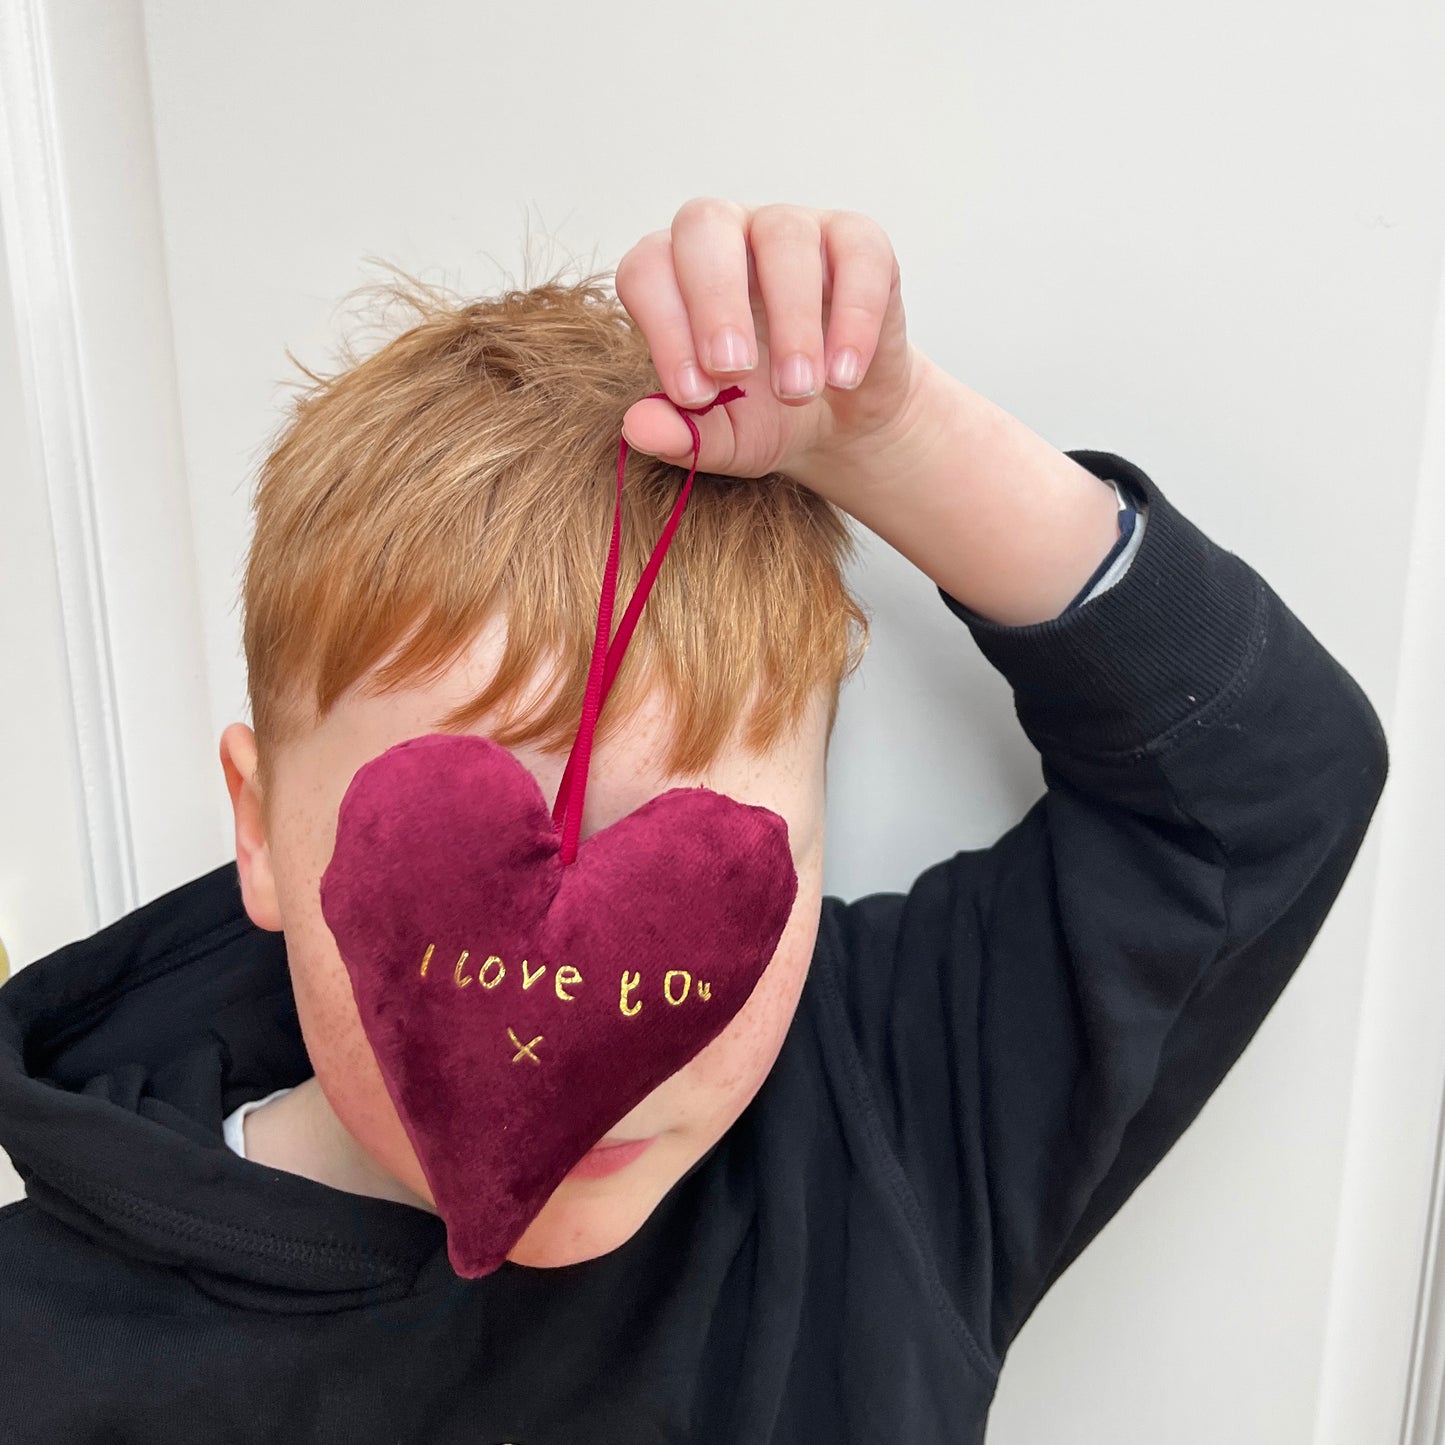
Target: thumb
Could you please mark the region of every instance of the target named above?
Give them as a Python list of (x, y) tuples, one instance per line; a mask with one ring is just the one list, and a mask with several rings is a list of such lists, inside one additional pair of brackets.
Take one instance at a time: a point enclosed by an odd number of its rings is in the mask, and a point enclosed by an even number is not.
[(646, 398), (633, 404), (623, 416), (622, 433), (631, 449), (657, 456), (666, 461), (690, 466), (692, 454), (692, 435), (686, 423), (671, 402), (664, 398)]

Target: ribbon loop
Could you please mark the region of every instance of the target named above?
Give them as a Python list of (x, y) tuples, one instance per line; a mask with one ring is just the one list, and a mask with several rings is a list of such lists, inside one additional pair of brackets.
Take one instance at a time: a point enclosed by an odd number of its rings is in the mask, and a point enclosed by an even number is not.
[[(619, 438), (616, 499), (613, 527), (599, 605), (598, 623), (579, 728), (552, 809), (552, 823), (562, 831), (560, 862), (570, 864), (576, 857), (593, 738), (600, 712), (685, 507), (697, 468), (701, 441), (693, 415), (702, 415), (716, 406), (747, 395), (741, 386), (728, 386), (704, 406), (692, 408), (672, 403), (692, 434), (692, 463), (671, 515), (641, 575), (615, 636), (608, 646), (620, 553), (621, 503), (628, 444), (624, 435)], [(665, 392), (656, 392), (643, 399), (662, 398), (670, 401)]]

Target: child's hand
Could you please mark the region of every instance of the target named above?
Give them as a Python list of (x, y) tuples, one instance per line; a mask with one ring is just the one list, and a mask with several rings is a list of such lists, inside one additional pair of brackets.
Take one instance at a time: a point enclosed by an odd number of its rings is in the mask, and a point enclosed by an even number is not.
[[(701, 436), (699, 470), (742, 477), (843, 467), (901, 419), (917, 369), (906, 335), (897, 263), (887, 236), (876, 222), (856, 212), (773, 204), (752, 208), (706, 196), (685, 202), (667, 229), (648, 234), (628, 251), (615, 270), (616, 293), (647, 339), (663, 389), (681, 406), (705, 405), (725, 385), (742, 384), (748, 395), (695, 418)], [(624, 415), (623, 430), (629, 445), (687, 467), (691, 463), (692, 435), (674, 409), (660, 398), (638, 401)]]
[[(1019, 421), (953, 377), (908, 343), (893, 247), (876, 223), (859, 214), (771, 204), (751, 210), (724, 200), (699, 197), (681, 206), (669, 230), (649, 234), (623, 257), (616, 271), (616, 293), (647, 339), (664, 391), (681, 406), (705, 404), (730, 382), (744, 385), (747, 395), (694, 419), (700, 434), (699, 469), (741, 478), (783, 472), (850, 513), (971, 610), (1008, 626), (1053, 619), (1089, 578), (1118, 534), (1115, 490)], [(691, 462), (691, 433), (672, 405), (660, 398), (637, 401), (623, 415), (623, 432), (630, 445), (685, 467)], [(812, 368), (815, 389), (806, 397), (793, 397), (796, 357)], [(849, 388), (836, 370), (849, 350), (858, 354), (858, 381)], [(728, 326), (739, 332), (738, 355), (713, 350)], [(701, 394), (689, 394), (689, 368), (697, 367)]]

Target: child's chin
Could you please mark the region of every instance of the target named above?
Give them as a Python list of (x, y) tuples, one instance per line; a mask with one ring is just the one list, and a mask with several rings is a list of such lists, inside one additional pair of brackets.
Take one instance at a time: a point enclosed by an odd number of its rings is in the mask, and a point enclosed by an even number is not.
[(565, 1180), (507, 1255), (508, 1262), (529, 1268), (555, 1268), (580, 1263), (609, 1254), (631, 1240), (648, 1217), (657, 1201), (639, 1201), (634, 1190), (630, 1196), (619, 1185), (619, 1175), (610, 1179), (576, 1184)]

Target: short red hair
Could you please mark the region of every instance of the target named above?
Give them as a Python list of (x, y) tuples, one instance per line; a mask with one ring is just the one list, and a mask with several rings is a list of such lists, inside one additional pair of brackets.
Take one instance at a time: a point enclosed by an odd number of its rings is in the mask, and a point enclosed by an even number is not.
[[(436, 677), (465, 649), (494, 612), (505, 612), (508, 639), (499, 669), (482, 692), (443, 721), (443, 729), (463, 729), (511, 698), (546, 654), (560, 660), (550, 695), (490, 734), (503, 745), (530, 742), (565, 753), (579, 723), (614, 506), (620, 418), (635, 400), (660, 387), (645, 338), (615, 296), (608, 271), (469, 300), (404, 277), (379, 288), (382, 300), (406, 307), (415, 323), (362, 361), (347, 353), (344, 368), (303, 388), (260, 472), (253, 499), (254, 531), (243, 581), (243, 638), (263, 797), (269, 756), (322, 719), (353, 683), (380, 693)], [(782, 473), (740, 480), (701, 472), (599, 721), (599, 739), (659, 683), (674, 709), (669, 773), (704, 770), (749, 710), (744, 745), (762, 751), (800, 720), (816, 688), (828, 690), (830, 736), (841, 684), (862, 659), (869, 623), (842, 576), (856, 545), (846, 513)], [(628, 458), (614, 627), (667, 520), (686, 472), (635, 451)]]

